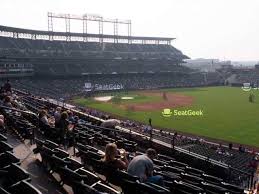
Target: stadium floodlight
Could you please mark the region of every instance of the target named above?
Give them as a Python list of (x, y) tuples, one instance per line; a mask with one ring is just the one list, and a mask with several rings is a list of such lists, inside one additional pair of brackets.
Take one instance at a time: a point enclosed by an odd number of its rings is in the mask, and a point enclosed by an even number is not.
[[(128, 27), (128, 36), (131, 36), (131, 20), (124, 20), (114, 19), (104, 18), (103, 16), (96, 14), (88, 14), (86, 13), (81, 15), (71, 14), (58, 13), (48, 12), (48, 23), (49, 31), (53, 31), (53, 18), (66, 20), (66, 27), (66, 31), (68, 31), (67, 29), (70, 29), (70, 20), (82, 20), (84, 28), (87, 26), (87, 21), (91, 21), (98, 22), (99, 28), (99, 34), (102, 34), (103, 28), (103, 23), (113, 23), (114, 27), (114, 35), (118, 36), (118, 25), (121, 24), (126, 24)], [(86, 30), (87, 29), (83, 29), (83, 34)]]

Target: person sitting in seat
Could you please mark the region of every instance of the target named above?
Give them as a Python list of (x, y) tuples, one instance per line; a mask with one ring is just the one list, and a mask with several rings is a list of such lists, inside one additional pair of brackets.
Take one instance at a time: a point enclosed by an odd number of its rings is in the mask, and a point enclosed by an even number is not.
[(39, 114), (39, 127), (42, 128), (49, 127), (50, 126), (49, 123), (47, 116), (47, 111), (45, 110), (41, 110)]
[(155, 177), (153, 174), (153, 167), (154, 169), (153, 161), (151, 160), (155, 159), (157, 154), (155, 150), (150, 148), (148, 150), (147, 148), (146, 154), (140, 155), (137, 156), (132, 159), (128, 166), (128, 168), (127, 170), (129, 174), (135, 176), (139, 177), (141, 182), (149, 182), (154, 183), (160, 185), (164, 185), (162, 176), (156, 175)]
[(14, 108), (13, 107), (11, 100), (11, 97), (9, 96), (7, 96), (4, 98), (3, 105), (10, 108)]
[(125, 151), (126, 150), (121, 150), (121, 158), (118, 158), (119, 154), (119, 150), (117, 149), (117, 145), (114, 143), (110, 143), (106, 145), (105, 154), (105, 155), (102, 161), (113, 169), (126, 170), (129, 162), (128, 163), (127, 154)]

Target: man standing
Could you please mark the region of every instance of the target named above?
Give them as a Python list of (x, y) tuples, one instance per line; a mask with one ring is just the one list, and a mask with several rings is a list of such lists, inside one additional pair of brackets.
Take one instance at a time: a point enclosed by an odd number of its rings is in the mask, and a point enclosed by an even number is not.
[(155, 150), (150, 148), (149, 148), (146, 152), (145, 154), (134, 157), (130, 163), (129, 163), (127, 171), (131, 175), (139, 177), (141, 182), (149, 182), (154, 183), (160, 185), (164, 185), (162, 176), (156, 175), (155, 177), (153, 174), (154, 165), (152, 160), (155, 159), (157, 154)]
[(172, 148), (174, 151), (175, 146), (176, 138), (177, 140), (177, 135), (178, 135), (176, 131), (173, 135), (173, 137), (171, 141)]
[(163, 92), (163, 98), (166, 102), (167, 100), (167, 93), (165, 92)]
[(59, 125), (59, 122), (61, 118), (61, 108), (59, 107), (57, 107), (55, 112), (54, 112), (55, 126), (56, 127), (60, 126)]

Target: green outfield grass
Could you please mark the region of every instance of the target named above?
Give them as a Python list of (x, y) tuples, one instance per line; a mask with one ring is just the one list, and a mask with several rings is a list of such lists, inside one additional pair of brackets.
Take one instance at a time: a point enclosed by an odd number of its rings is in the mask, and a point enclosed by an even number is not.
[[(249, 92), (242, 91), (241, 88), (227, 87), (210, 87), (206, 88), (195, 88), (173, 89), (164, 90), (168, 92), (178, 93), (194, 97), (194, 104), (188, 107), (176, 108), (178, 110), (185, 110), (189, 109), (196, 110), (202, 110), (204, 115), (202, 116), (174, 116), (167, 118), (161, 115), (162, 110), (160, 110), (149, 112), (139, 112), (122, 109), (117, 103), (109, 103), (97, 102), (92, 99), (88, 99), (78, 98), (74, 99), (74, 102), (82, 106), (87, 106), (117, 115), (146, 123), (148, 122), (148, 118), (152, 118), (152, 122), (154, 126), (165, 128), (175, 129), (180, 131), (205, 136), (212, 138), (224, 140), (259, 147), (259, 90), (252, 91), (255, 96), (255, 102), (251, 104), (248, 100)], [(126, 95), (129, 96), (135, 96), (134, 100), (123, 101), (119, 103), (141, 103), (160, 100), (160, 97), (141, 96), (136, 92), (131, 92)], [(124, 92), (118, 95), (124, 95)]]

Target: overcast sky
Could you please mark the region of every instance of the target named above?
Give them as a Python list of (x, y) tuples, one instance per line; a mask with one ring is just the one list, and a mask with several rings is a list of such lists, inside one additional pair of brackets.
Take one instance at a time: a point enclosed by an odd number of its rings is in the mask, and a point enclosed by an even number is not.
[[(157, 36), (174, 37), (177, 39), (172, 43), (176, 47), (192, 58), (216, 58), (230, 60), (259, 60), (259, 0), (162, 0), (158, 1), (152, 0), (0, 0), (0, 25), (4, 25), (25, 28), (47, 30), (47, 12), (79, 14), (89, 13), (101, 15), (108, 18), (132, 19), (132, 35), (149, 36)], [(76, 22), (70, 26), (72, 31), (82, 32), (81, 24)], [(54, 20), (54, 30), (65, 30), (64, 24), (58, 26), (58, 20)], [(112, 26), (108, 25), (104, 26), (104, 33), (111, 33)], [(120, 27), (118, 32), (123, 35), (126, 29), (124, 25)], [(93, 24), (89, 24), (92, 31), (98, 32), (98, 28)]]

